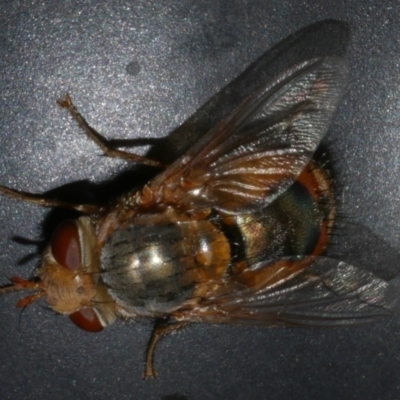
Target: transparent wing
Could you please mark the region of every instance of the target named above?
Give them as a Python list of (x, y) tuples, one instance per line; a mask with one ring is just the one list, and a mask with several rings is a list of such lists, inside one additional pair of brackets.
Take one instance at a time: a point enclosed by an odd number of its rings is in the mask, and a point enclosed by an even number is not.
[[(293, 258), (278, 262), (278, 269), (275, 264), (255, 267), (252, 276), (244, 278), (242, 287), (232, 282), (231, 292), (213, 295), (209, 292), (209, 296), (200, 301), (196, 308), (178, 310), (178, 315), (191, 321), (228, 322), (255, 324), (297, 326), (334, 326), (368, 322), (391, 315), (397, 303), (398, 291), (395, 286), (379, 278), (371, 273), (342, 262), (328, 258), (318, 257), (306, 257), (302, 259)], [(274, 270), (273, 274), (264, 272), (269, 268)], [(231, 281), (241, 281), (239, 276)]]
[(161, 203), (178, 205), (189, 210), (204, 205), (229, 213), (255, 209), (266, 206), (290, 186), (309, 161), (324, 135), (329, 125), (345, 86), (347, 74), (347, 67), (344, 60), (337, 58), (322, 58), (305, 62), (292, 68), (278, 77), (274, 81), (255, 92), (227, 117), (211, 130), (183, 156), (146, 186), (147, 196), (142, 195), (142, 203)]

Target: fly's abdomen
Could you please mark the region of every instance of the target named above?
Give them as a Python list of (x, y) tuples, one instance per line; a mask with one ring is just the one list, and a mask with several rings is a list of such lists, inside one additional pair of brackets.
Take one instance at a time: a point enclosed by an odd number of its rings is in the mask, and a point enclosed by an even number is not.
[(230, 261), (230, 248), (224, 235), (209, 221), (182, 221), (178, 222), (151, 224), (139, 224), (123, 229), (116, 230), (110, 237), (103, 248), (101, 255), (101, 274), (110, 294), (120, 307), (121, 313), (128, 316), (139, 315), (157, 315), (167, 313), (187, 299), (193, 294), (194, 285), (215, 278), (219, 278), (226, 270)]
[(290, 188), (264, 209), (255, 213), (239, 215), (234, 219), (242, 236), (243, 250), (237, 261), (244, 259), (248, 266), (266, 260), (278, 260), (284, 257), (303, 255), (320, 255), (326, 247), (335, 212), (335, 202), (329, 176), (312, 161)]

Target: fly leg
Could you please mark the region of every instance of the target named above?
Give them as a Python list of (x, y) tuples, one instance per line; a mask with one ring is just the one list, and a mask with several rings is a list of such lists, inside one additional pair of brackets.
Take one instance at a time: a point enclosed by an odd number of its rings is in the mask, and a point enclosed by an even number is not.
[(190, 323), (185, 322), (169, 323), (161, 323), (160, 321), (156, 321), (150, 340), (148, 344), (146, 354), (145, 369), (142, 375), (142, 379), (152, 378), (156, 378), (157, 373), (153, 367), (154, 353), (156, 345), (161, 338), (179, 329), (180, 329), (189, 324)]
[(90, 126), (75, 107), (69, 94), (66, 94), (64, 98), (57, 100), (57, 104), (68, 111), (71, 115), (88, 137), (96, 143), (104, 153), (105, 156), (116, 158), (121, 158), (125, 160), (147, 165), (155, 167), (164, 167), (160, 162), (140, 156), (136, 154), (116, 149), (110, 146), (108, 140), (101, 135)]
[(99, 206), (87, 204), (77, 204), (66, 202), (60, 200), (48, 198), (42, 195), (38, 194), (29, 193), (8, 188), (4, 186), (0, 186), (0, 195), (4, 195), (15, 199), (24, 201), (39, 205), (45, 207), (61, 207), (66, 208), (73, 209), (80, 212), (84, 214), (92, 214), (97, 212), (101, 209)]

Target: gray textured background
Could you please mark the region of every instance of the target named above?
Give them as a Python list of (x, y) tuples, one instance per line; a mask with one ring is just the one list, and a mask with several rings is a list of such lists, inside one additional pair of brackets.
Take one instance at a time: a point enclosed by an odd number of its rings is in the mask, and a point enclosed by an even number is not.
[[(87, 120), (109, 138), (159, 138), (169, 135), (168, 140), (157, 142), (151, 153), (165, 160), (173, 159), (179, 151), (233, 107), (255, 87), (300, 59), (327, 54), (345, 54), (352, 69), (348, 89), (325, 143), (332, 156), (341, 206), (339, 224), (330, 252), (334, 256), (369, 269), (386, 278), (393, 278), (398, 271), (400, 187), (399, 3), (395, 1), (240, 1), (71, 1), (29, 1), (0, 1), (0, 183), (31, 192), (45, 192), (67, 184), (55, 193), (66, 199), (104, 198), (145, 179), (152, 173), (144, 169), (128, 172), (125, 162), (99, 157), (100, 152), (54, 102), (67, 90)], [(118, 322), (98, 335), (81, 332), (64, 317), (58, 317), (36, 302), (20, 316), (14, 305), (19, 295), (8, 295), (0, 300), (0, 398), (9, 399), (93, 398), (194, 400), (199, 399), (398, 399), (400, 395), (400, 315), (379, 324), (334, 330), (272, 329), (196, 325), (164, 340), (156, 353), (157, 381), (141, 381), (145, 346), (152, 326), (147, 323)], [(48, 238), (52, 228), (66, 213), (53, 212), (0, 197), (0, 254), (1, 276), (29, 275), (38, 258), (18, 266), (19, 260), (37, 248), (22, 245), (16, 236), (32, 239)], [(102, 182), (116, 176), (116, 183), (88, 184)]]

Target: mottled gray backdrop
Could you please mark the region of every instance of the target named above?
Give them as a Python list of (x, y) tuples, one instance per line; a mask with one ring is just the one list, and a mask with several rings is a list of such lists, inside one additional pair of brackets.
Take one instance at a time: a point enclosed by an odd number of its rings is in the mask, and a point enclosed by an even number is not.
[[(138, 143), (155, 144), (149, 153), (168, 162), (259, 85), (297, 61), (321, 55), (345, 55), (351, 67), (349, 86), (325, 143), (333, 159), (341, 215), (330, 251), (331, 255), (374, 271), (389, 280), (399, 272), (400, 206), (400, 13), (397, 1), (254, 0), (110, 1), (1, 1), (0, 6), (0, 183), (31, 192), (52, 192), (63, 198), (78, 201), (104, 199), (146, 180), (153, 172), (146, 169), (129, 170), (124, 161), (102, 158), (97, 147), (83, 136), (67, 114), (54, 103), (67, 90), (87, 120), (109, 138), (134, 139), (169, 138)], [(272, 329), (195, 325), (163, 340), (158, 349), (155, 362), (160, 376), (154, 381), (141, 381), (144, 351), (151, 329), (151, 323), (118, 322), (98, 335), (79, 331), (66, 317), (56, 316), (39, 301), (20, 314), (14, 307), (18, 294), (0, 298), (0, 398), (5, 399), (162, 399), (166, 400), (245, 399), (400, 399), (400, 315), (378, 324), (343, 329)], [(53, 212), (0, 197), (0, 281), (17, 274), (27, 278), (39, 259), (26, 257), (37, 252), (37, 247), (28, 245), (28, 240), (48, 239), (53, 226), (69, 213), (62, 211)], [(148, 145), (137, 150), (144, 155), (149, 149)]]

